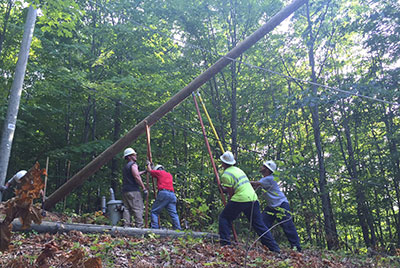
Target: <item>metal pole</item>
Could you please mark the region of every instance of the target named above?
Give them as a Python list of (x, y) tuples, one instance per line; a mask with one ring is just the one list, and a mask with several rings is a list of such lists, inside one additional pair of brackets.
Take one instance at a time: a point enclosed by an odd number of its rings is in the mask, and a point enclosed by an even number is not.
[[(3, 130), (0, 143), (0, 185), (4, 185), (6, 178), (9, 160), (11, 152), (13, 138), (16, 127), (17, 118), (24, 79), (29, 55), (30, 47), (34, 31), (35, 23), (37, 14), (37, 10), (30, 6), (28, 12), (24, 28), (24, 31), (15, 71), (14, 78), (11, 88), (9, 101), (7, 109), (7, 113), (4, 121)], [(2, 199), (2, 192), (0, 192), (0, 202)]]

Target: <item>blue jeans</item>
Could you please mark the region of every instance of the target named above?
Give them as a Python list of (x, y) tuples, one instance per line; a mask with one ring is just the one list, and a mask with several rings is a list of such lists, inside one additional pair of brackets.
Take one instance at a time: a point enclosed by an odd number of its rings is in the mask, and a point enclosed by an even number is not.
[(220, 245), (230, 245), (230, 231), (232, 227), (232, 223), (240, 214), (242, 212), (246, 215), (247, 219), (252, 222), (252, 226), (258, 235), (263, 237), (260, 238), (262, 244), (268, 247), (272, 251), (277, 252), (281, 252), (278, 245), (271, 234), (271, 233), (265, 225), (262, 220), (259, 203), (258, 201), (252, 202), (239, 202), (229, 201), (219, 217), (219, 225)]
[(176, 208), (177, 199), (174, 193), (169, 191), (164, 190), (160, 190), (162, 191), (159, 191), (156, 199), (152, 207), (151, 212), (151, 228), (158, 229), (159, 227), (158, 221), (159, 219), (159, 215), (162, 210), (162, 209), (166, 207), (169, 214), (172, 220), (172, 224), (174, 229), (182, 230), (181, 229), (180, 223)]
[(281, 211), (278, 209), (270, 207), (267, 207), (262, 214), (263, 220), (269, 229), (277, 218), (281, 222), (285, 222), (279, 225), (283, 226), (282, 227), (284, 232), (292, 247), (296, 247), (301, 252), (300, 240), (291, 215), (290, 211), (290, 207), (287, 202), (284, 202), (277, 208), (281, 208), (285, 211)]

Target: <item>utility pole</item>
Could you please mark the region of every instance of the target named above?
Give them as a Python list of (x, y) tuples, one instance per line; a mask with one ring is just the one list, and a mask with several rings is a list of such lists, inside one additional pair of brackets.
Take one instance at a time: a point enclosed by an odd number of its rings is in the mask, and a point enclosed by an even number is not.
[(44, 208), (47, 210), (51, 209), (54, 205), (62, 199), (78, 186), (82, 183), (127, 146), (130, 144), (146, 131), (146, 123), (150, 127), (184, 100), (194, 91), (199, 88), (211, 78), (244, 52), (277, 26), (285, 19), (309, 0), (295, 0), (275, 15), (267, 22), (225, 55), (176, 94), (133, 128), (124, 136), (109, 147), (102, 153), (94, 159), (52, 194), (49, 197), (44, 204)]
[[(28, 10), (22, 41), (15, 72), (10, 94), (9, 102), (7, 112), (4, 123), (0, 146), (0, 185), (4, 185), (6, 178), (9, 160), (11, 152), (12, 143), (14, 135), (22, 90), (30, 48), (34, 30), (37, 13), (37, 10), (30, 6)], [(0, 191), (0, 202), (2, 199), (2, 194)]]

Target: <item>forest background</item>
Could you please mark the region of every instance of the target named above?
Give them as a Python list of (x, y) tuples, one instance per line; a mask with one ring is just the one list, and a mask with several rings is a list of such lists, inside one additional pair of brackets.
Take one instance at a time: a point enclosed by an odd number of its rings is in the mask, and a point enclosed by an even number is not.
[[(310, 1), (286, 21), (203, 86), (200, 91), (225, 148), (237, 155), (238, 164), (253, 181), (260, 178), (258, 170), (263, 159), (273, 159), (279, 164), (277, 175), (295, 213), (294, 217), (303, 245), (365, 251), (369, 247), (384, 251), (390, 251), (400, 247), (400, 203), (399, 106), (400, 5), (397, 0), (348, 0), (326, 1)], [(38, 3), (39, 12), (31, 48), (7, 177), (22, 169), (28, 169), (38, 160), (44, 168), (48, 156), (50, 160), (47, 194), (53, 192), (88, 163), (280, 10), (288, 1), (226, 0), (173, 0), (119, 1), (97, 0), (89, 1), (49, 0)], [(163, 164), (175, 177), (175, 187), (178, 198), (178, 212), (183, 223), (191, 229), (216, 232), (222, 206), (192, 98), (188, 98), (151, 128), (153, 162)], [(4, 121), (27, 12), (27, 2), (8, 0), (0, 2), (0, 124)], [(124, 161), (120, 153), (54, 208), (58, 212), (82, 214), (98, 212), (102, 195), (109, 197), (109, 187), (113, 188), (120, 200), (121, 171)], [(146, 158), (146, 139), (144, 135), (131, 145), (137, 151), (140, 170), (144, 169)], [(218, 157), (221, 152), (207, 127), (214, 156)], [(239, 231), (248, 227), (240, 220), (236, 227)], [(274, 233), (279, 241), (286, 241), (279, 233)]]

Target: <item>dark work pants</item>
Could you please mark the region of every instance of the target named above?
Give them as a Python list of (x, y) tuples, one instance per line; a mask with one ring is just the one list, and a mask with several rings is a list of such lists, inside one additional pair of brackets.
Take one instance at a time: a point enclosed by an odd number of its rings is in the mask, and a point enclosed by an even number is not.
[[(263, 220), (269, 229), (272, 227), (275, 220), (278, 219), (279, 222), (284, 222), (281, 225), (286, 236), (290, 243), (292, 248), (295, 247), (299, 250), (301, 250), (300, 244), (300, 240), (291, 215), (290, 211), (290, 207), (287, 202), (283, 202), (278, 208), (267, 207), (262, 214)], [(279, 208), (283, 208), (282, 212)]]
[[(271, 251), (278, 252), (280, 251), (279, 247), (267, 227), (263, 222), (258, 201), (252, 202), (239, 202), (229, 201), (219, 217), (219, 229), (220, 241), (221, 245), (230, 245), (230, 236), (232, 225), (232, 223), (240, 214), (242, 212), (246, 215), (247, 219), (252, 222), (252, 226), (258, 235), (263, 237), (260, 238), (262, 244), (268, 247)], [(253, 207), (253, 213), (251, 212)]]

